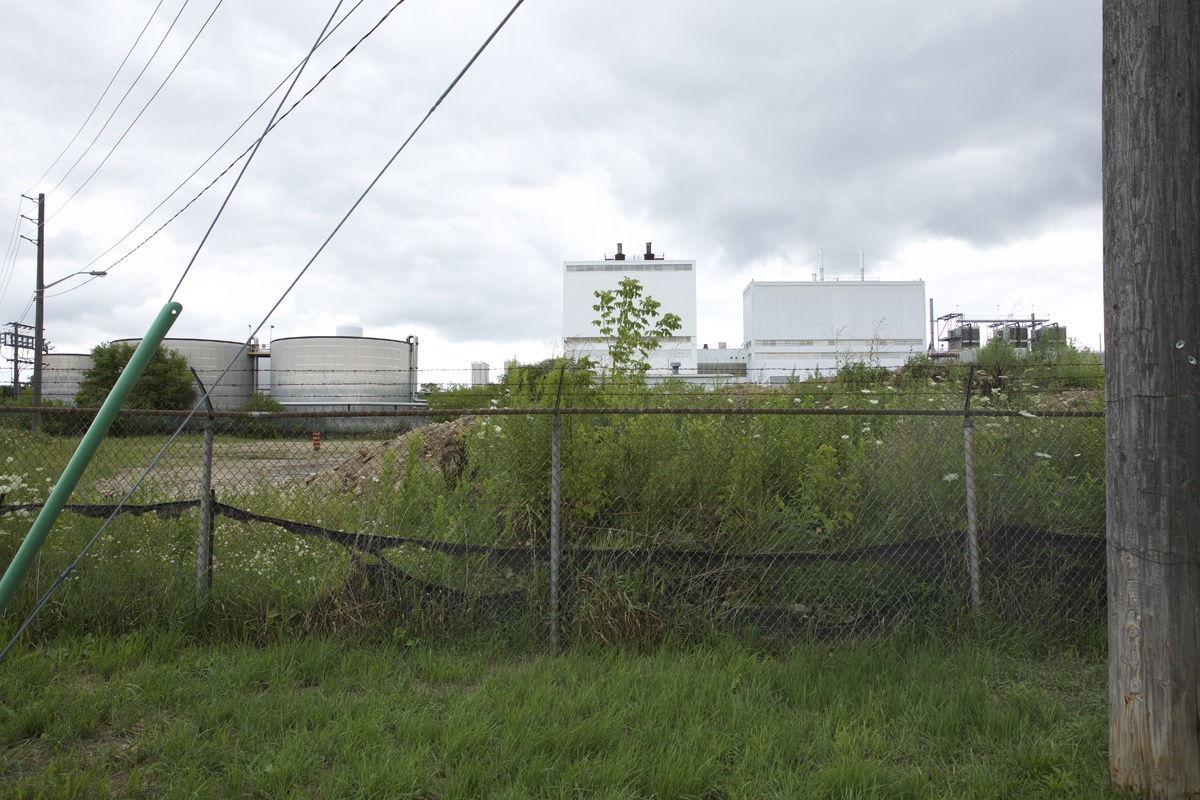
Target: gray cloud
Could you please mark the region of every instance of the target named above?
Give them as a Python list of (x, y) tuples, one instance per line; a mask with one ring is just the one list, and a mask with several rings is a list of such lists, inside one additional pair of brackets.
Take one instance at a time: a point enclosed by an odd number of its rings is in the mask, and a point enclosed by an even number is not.
[[(277, 321), (294, 336), (334, 318), (357, 317), (371, 329), (418, 327), (444, 343), (552, 341), (559, 333), (562, 259), (595, 257), (622, 240), (635, 250), (645, 241), (730, 275), (757, 263), (793, 262), (804, 273), (819, 247), (846, 272), (864, 246), (875, 264), (922, 240), (950, 238), (985, 249), (1056, 230), (1099, 208), (1099, 4), (1094, 0), (971, 4), (942, 0), (898, 4), (876, 0), (834, 4), (664, 2), (527, 3), (313, 268)], [(180, 322), (193, 335), (236, 337), (267, 308), (503, 13), (508, 0), (432, 4), (411, 0), (268, 139), (185, 285), (182, 298), (204, 310)], [(308, 1), (224, 6), (177, 75), (99, 175), (50, 226), (54, 278), (81, 268), (128, 229), (199, 163), (301, 58), (333, 5)], [(0, 149), (0, 197), (9, 209), (72, 135), (153, 6), (143, 1), (108, 10), (50, 1), (10, 11), (11, 22), (0, 35)], [(168, 293), (228, 186), (230, 178), (108, 278), (54, 300), (47, 313), (56, 340), (85, 344), (129, 333)], [(392, 3), (369, 0), (312, 62), (300, 87), (307, 88)], [(254, 139), (266, 119), (264, 110), (194, 184), (154, 218), (160, 223)], [(0, 309), (1, 322), (20, 315), (32, 285), (31, 248), (25, 246)], [(173, 38), (146, 80), (155, 87), (178, 54), (183, 38)], [(200, 5), (180, 22), (191, 33), (208, 10)], [(77, 183), (73, 175), (51, 199), (52, 212)], [(140, 87), (130, 98), (137, 109), (149, 94)]]

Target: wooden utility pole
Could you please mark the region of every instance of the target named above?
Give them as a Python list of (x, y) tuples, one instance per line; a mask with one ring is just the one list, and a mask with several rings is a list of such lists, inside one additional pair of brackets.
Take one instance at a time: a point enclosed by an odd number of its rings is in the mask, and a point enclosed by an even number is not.
[(1106, 457), (1110, 674), (1110, 773), (1113, 784), (1152, 798), (1200, 797), (1200, 4), (1193, 0), (1104, 0), (1103, 98), (1104, 293), (1106, 349)]
[(32, 396), (31, 405), (34, 411), (31, 416), (31, 427), (35, 432), (40, 426), (40, 415), (37, 411), (41, 404), (44, 333), (44, 292), (45, 220), (45, 194), (39, 193), (38, 198), (36, 274), (35, 297), (35, 349), (33, 359)]

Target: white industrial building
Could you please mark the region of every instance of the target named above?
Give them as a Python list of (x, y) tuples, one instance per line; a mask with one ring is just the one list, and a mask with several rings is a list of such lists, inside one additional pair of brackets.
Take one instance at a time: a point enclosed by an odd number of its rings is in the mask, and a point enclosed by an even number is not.
[(695, 375), (697, 370), (696, 261), (676, 260), (653, 254), (648, 242), (646, 255), (624, 255), (619, 244), (617, 254), (600, 261), (564, 261), (563, 335), (566, 354), (577, 357), (588, 356), (604, 365), (608, 363), (608, 348), (595, 322), (601, 316), (593, 308), (598, 302), (595, 292), (617, 290), (621, 281), (628, 277), (637, 279), (643, 288), (643, 297), (649, 296), (660, 303), (659, 316), (674, 313), (681, 319), (681, 327), (673, 336), (660, 340), (660, 347), (651, 356), (651, 374)]
[(828, 374), (844, 363), (861, 362), (891, 368), (902, 366), (908, 358), (925, 350), (925, 282), (857, 279), (751, 282), (743, 292), (744, 349), (746, 353), (748, 378), (758, 383), (783, 382), (793, 378), (806, 379), (818, 371)]
[(598, 261), (564, 261), (563, 335), (566, 353), (608, 363), (608, 350), (596, 324), (596, 291), (616, 290), (623, 278), (634, 277), (642, 284), (643, 294), (660, 302), (659, 314), (674, 313), (681, 318), (682, 328), (663, 342), (651, 358), (650, 380), (678, 377), (691, 382), (705, 383), (747, 380), (765, 384), (832, 373), (845, 363), (861, 362), (892, 369), (903, 365), (911, 356), (925, 351), (925, 282), (868, 280), (861, 272), (857, 278), (823, 278), (806, 281), (751, 281), (743, 293), (744, 340), (738, 348), (719, 343), (716, 348), (697, 347), (696, 261), (667, 259), (653, 254), (649, 242), (645, 256), (624, 255), (620, 244), (615, 254)]

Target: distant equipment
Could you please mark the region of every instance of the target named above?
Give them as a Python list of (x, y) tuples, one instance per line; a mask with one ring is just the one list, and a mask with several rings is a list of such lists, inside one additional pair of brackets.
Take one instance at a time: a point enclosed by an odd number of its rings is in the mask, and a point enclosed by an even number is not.
[(340, 337), (363, 337), (364, 333), (363, 326), (351, 323), (338, 325), (336, 329), (336, 335)]
[[(936, 341), (945, 346), (940, 352), (957, 353), (978, 349), (985, 343), (981, 341), (981, 326), (986, 325), (990, 333), (989, 339), (999, 336), (1017, 350), (1026, 350), (1040, 341), (1067, 344), (1066, 327), (1032, 315), (1028, 319), (1016, 318), (999, 319), (995, 318), (969, 318), (963, 313), (953, 313), (937, 317), (938, 330)], [(930, 351), (935, 358), (939, 351)], [(933, 323), (931, 302), (931, 328)]]

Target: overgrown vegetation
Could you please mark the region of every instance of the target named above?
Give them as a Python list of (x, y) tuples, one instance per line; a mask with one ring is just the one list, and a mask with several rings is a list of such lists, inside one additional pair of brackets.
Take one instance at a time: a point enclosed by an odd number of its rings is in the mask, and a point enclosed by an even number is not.
[[(552, 361), (507, 370), (502, 383), (488, 388), (487, 409), (552, 407), (563, 379), (562, 408), (643, 405), (823, 412), (804, 415), (567, 415), (562, 421), (562, 532), (568, 549), (563, 594), (573, 635), (592, 641), (656, 641), (668, 634), (704, 639), (716, 632), (750, 626), (820, 637), (890, 625), (893, 618), (964, 612), (965, 562), (953, 553), (850, 560), (832, 554), (937, 537), (952, 544), (966, 526), (962, 420), (965, 368), (917, 360), (870, 383), (851, 365), (828, 377), (774, 387), (732, 386), (708, 389), (674, 383), (635, 389), (605, 381), (587, 364)], [(266, 515), (347, 531), (524, 550), (518, 564), (487, 555), (452, 555), (414, 546), (361, 557), (327, 541), (218, 517), (213, 618), (234, 629), (261, 626), (267, 614), (284, 615), (309, 635), (397, 621), (420, 633), (488, 620), (540, 630), (545, 626), (550, 493), (550, 415), (482, 417), (436, 459), (424, 454), (425, 431), (409, 435), (406, 446), (382, 453), (383, 442), (339, 442), (348, 471), (376, 457), (370, 475), (355, 476), (353, 493), (336, 483), (304, 481), (310, 445), (282, 440), (246, 441), (239, 421), (217, 431), (217, 460), (236, 455), (247, 476), (219, 489), (222, 502)], [(987, 536), (1013, 527), (1069, 535), (1103, 535), (1103, 420), (1043, 417), (1040, 412), (1099, 409), (1100, 394), (1088, 389), (1046, 390), (1010, 368), (971, 404), (978, 410), (1023, 411), (1022, 415), (976, 418), (977, 512), (984, 548), (984, 595), (989, 614), (1008, 621), (1060, 629), (1096, 611), (1092, 587), (1103, 561), (1045, 548), (1013, 558)], [(194, 610), (195, 511), (177, 519), (118, 517), (61, 599), (46, 609), (35, 635), (64, 630), (126, 632), (146, 622), (184, 618)], [(0, 462), (11, 465), (9, 503), (42, 499), (78, 440), (10, 430), (0, 438)], [(108, 440), (73, 500), (100, 503), (134, 480), (164, 438)], [(197, 497), (201, 437), (189, 433), (178, 442), (132, 502)], [(41, 558), (39, 575), (56, 575), (101, 523), (65, 514)], [(571, 553), (578, 548), (708, 553), (699, 561), (653, 561), (617, 567)], [(15, 515), (0, 521), (0, 554), (13, 551), (29, 522)], [(720, 558), (784, 552), (813, 554), (811, 559), (785, 563)], [(877, 413), (912, 409), (944, 411), (948, 416), (886, 416)], [(31, 607), (37, 586), (30, 586), (17, 605)], [(429, 584), (462, 593), (430, 595)]]

